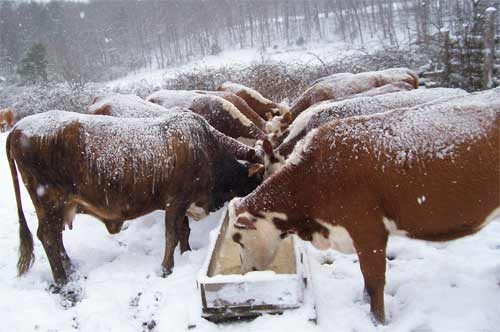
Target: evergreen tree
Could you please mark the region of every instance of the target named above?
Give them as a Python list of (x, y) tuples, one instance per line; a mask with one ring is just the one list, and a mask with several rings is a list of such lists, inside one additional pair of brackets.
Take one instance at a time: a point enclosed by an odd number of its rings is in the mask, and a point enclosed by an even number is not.
[(40, 82), (47, 82), (47, 55), (46, 50), (44, 45), (40, 43), (36, 43), (29, 49), (26, 55), (22, 60), (18, 68), (18, 74), (20, 75), (24, 82), (29, 82), (33, 84)]

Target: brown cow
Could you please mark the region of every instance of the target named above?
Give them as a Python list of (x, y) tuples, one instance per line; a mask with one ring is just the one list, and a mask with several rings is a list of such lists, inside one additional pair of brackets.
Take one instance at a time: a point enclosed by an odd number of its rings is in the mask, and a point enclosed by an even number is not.
[(381, 87), (385, 85), (400, 82), (405, 82), (418, 89), (418, 75), (414, 72), (406, 68), (392, 68), (386, 70), (360, 73), (350, 75), (347, 73), (338, 74), (327, 77), (313, 85), (300, 95), (290, 108), (290, 113), (274, 119), (268, 130), (268, 133), (274, 133), (287, 126), (295, 120), (300, 113), (312, 105), (322, 101), (331, 100), (345, 99), (360, 93), (368, 91), (374, 88)]
[(340, 101), (344, 100), (365, 97), (369, 97), (381, 95), (391, 93), (403, 91), (409, 91), (415, 89), (413, 85), (409, 83), (401, 81), (402, 82), (397, 82), (388, 84), (375, 88), (373, 88), (367, 91), (360, 93), (339, 98), (336, 99), (336, 101)]
[(13, 127), (14, 123), (14, 116), (12, 110), (8, 109), (2, 109), (4, 110), (0, 110), (0, 132), (3, 132)]
[(275, 254), (281, 239), (292, 232), (321, 249), (333, 248), (346, 253), (357, 253), (372, 311), (377, 321), (384, 322), (384, 294), (387, 238), (390, 234), (431, 241), (447, 241), (475, 233), (496, 216), (500, 216), (500, 88), (482, 94), (465, 97), (446, 102), (420, 106), (416, 109), (403, 109), (366, 116), (353, 117), (328, 123), (312, 131), (296, 147), (283, 169), (273, 175), (246, 198), (232, 200), (229, 206), (230, 236), (241, 245), (242, 272), (266, 269)]
[(214, 210), (233, 197), (248, 194), (261, 182), (262, 165), (241, 163), (226, 145), (225, 136), (217, 132), (201, 117), (191, 112), (172, 112), (168, 117), (135, 119), (81, 114), (59, 111), (51, 111), (27, 117), (19, 122), (8, 136), (6, 148), (15, 190), (20, 224), (20, 254), (18, 269), (20, 276), (29, 269), (33, 261), (33, 241), (22, 210), (16, 164), (33, 202), (39, 221), (37, 235), (44, 246), (56, 284), (66, 284), (70, 262), (63, 245), (62, 232), (66, 224), (71, 227), (75, 213), (82, 212), (100, 219), (111, 234), (119, 232), (124, 221), (134, 219), (156, 210), (165, 210), (166, 247), (162, 264), (164, 275), (170, 273), (173, 267), (173, 252), (179, 240), (178, 234), (185, 234), (184, 216), (189, 215), (197, 219)]
[(210, 91), (196, 90), (194, 91), (201, 94), (205, 94), (218, 96), (228, 101), (234, 105), (241, 113), (251, 121), (260, 129), (265, 132), (266, 125), (266, 121), (249, 106), (245, 101), (245, 100), (233, 93), (225, 91)]
[[(302, 114), (312, 109), (327, 107), (324, 105), (332, 105), (332, 103), (353, 99), (367, 97), (372, 97), (396, 92), (409, 91), (414, 89), (414, 87), (408, 83), (404, 82), (394, 82), (396, 83), (387, 84), (378, 88), (374, 88), (362, 93), (346, 96), (332, 100), (323, 101), (312, 105), (301, 113), (296, 119), (300, 124), (300, 119)], [(292, 129), (287, 127), (293, 127), (296, 121), (293, 121), (290, 125), (291, 114), (287, 114), (283, 117), (277, 117), (267, 123), (266, 131), (274, 147), (281, 144), (288, 134)], [(341, 75), (340, 73), (335, 75)]]
[(344, 118), (353, 116), (374, 114), (388, 111), (399, 108), (408, 107), (413, 107), (422, 104), (435, 101), (443, 101), (467, 95), (466, 91), (459, 89), (436, 88), (434, 89), (422, 89), (398, 92), (369, 97), (350, 99), (338, 102), (325, 102), (317, 103), (300, 114), (287, 130), (289, 134), (279, 146), (276, 150), (276, 157), (283, 163), (286, 158), (290, 155), (297, 142), (304, 138), (307, 133), (321, 125), (336, 119)]
[(261, 94), (257, 91), (253, 89), (240, 84), (229, 82), (225, 82), (218, 87), (217, 90), (230, 92), (237, 95), (243, 99), (244, 99), (247, 104), (264, 119), (268, 120), (269, 119), (276, 115), (281, 115), (288, 112), (288, 108), (282, 105), (280, 105), (266, 98)]
[[(164, 116), (169, 116), (173, 112), (187, 112), (192, 113), (189, 109), (178, 107), (167, 109), (157, 104), (146, 101), (135, 95), (130, 95), (114, 94), (111, 95), (94, 98), (94, 103), (87, 108), (87, 112), (91, 114), (112, 116), (120, 118), (152, 118)], [(263, 150), (263, 141), (257, 144), (255, 149), (249, 146), (243, 144), (221, 133), (214, 128), (213, 133), (219, 136), (219, 141), (234, 155), (240, 160), (263, 164), (265, 153)]]
[(146, 98), (146, 100), (160, 105), (168, 109), (176, 106), (180, 107), (187, 108), (205, 118), (209, 124), (219, 131), (244, 143), (252, 145), (258, 140), (262, 140), (267, 139), (267, 135), (239, 111), (233, 104), (222, 98), (214, 95), (203, 95), (195, 91), (177, 90), (159, 90)]

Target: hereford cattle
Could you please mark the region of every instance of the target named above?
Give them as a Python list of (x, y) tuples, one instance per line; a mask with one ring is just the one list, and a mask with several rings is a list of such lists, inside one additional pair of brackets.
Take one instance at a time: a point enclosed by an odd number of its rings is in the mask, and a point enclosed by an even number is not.
[(75, 213), (80, 212), (92, 215), (102, 221), (111, 234), (119, 232), (124, 221), (134, 219), (156, 210), (165, 210), (165, 224), (166, 246), (162, 266), (165, 276), (172, 271), (174, 249), (180, 240), (178, 234), (186, 234), (185, 214), (199, 220), (209, 212), (221, 207), (223, 203), (236, 196), (249, 194), (261, 181), (262, 165), (240, 162), (226, 145), (225, 136), (215, 131), (202, 117), (190, 112), (172, 112), (168, 117), (135, 119), (81, 114), (59, 111), (52, 111), (23, 118), (8, 136), (6, 148), (15, 190), (20, 224), (20, 254), (18, 269), (20, 276), (29, 269), (33, 261), (33, 241), (22, 210), (16, 164), (35, 207), (39, 222), (37, 235), (44, 246), (56, 284), (67, 283), (67, 272), (71, 265), (63, 245), (62, 232), (66, 224), (71, 229)]
[(340, 101), (344, 100), (365, 97), (369, 97), (381, 95), (391, 93), (403, 91), (407, 91), (414, 90), (414, 86), (409, 83), (400, 81), (402, 82), (397, 82), (384, 85), (380, 87), (370, 89), (370, 90), (360, 93), (339, 98), (334, 101)]
[(311, 85), (314, 85), (318, 83), (336, 79), (342, 79), (355, 75), (355, 74), (347, 72), (343, 72), (345, 73), (337, 73), (322, 77), (314, 81), (313, 82)]
[(234, 105), (242, 114), (252, 122), (260, 129), (265, 132), (266, 125), (266, 121), (258, 114), (240, 97), (230, 92), (224, 91), (210, 91), (196, 90), (194, 91), (201, 94), (205, 94), (218, 96), (228, 101)]
[(283, 168), (268, 179), (246, 198), (232, 200), (229, 206), (230, 229), (229, 236), (241, 245), (242, 272), (265, 269), (273, 259), (281, 239), (292, 233), (322, 249), (333, 248), (346, 253), (357, 253), (372, 311), (377, 320), (384, 322), (384, 294), (387, 238), (390, 234), (431, 241), (447, 241), (475, 233), (500, 213), (500, 88), (479, 95), (467, 96), (446, 102), (420, 106), (416, 109), (402, 109), (366, 116), (359, 116), (330, 122), (312, 131), (297, 146)]
[(14, 116), (12, 110), (8, 109), (2, 109), (4, 110), (0, 110), (0, 132), (6, 131), (8, 129), (13, 127), (14, 123)]
[(146, 100), (160, 105), (168, 109), (174, 107), (180, 107), (187, 108), (203, 117), (217, 130), (246, 144), (253, 145), (256, 140), (263, 140), (267, 138), (266, 134), (256, 126), (236, 108), (233, 104), (222, 98), (214, 95), (203, 95), (195, 91), (177, 90), (159, 90), (146, 98)]
[(156, 117), (164, 115), (168, 110), (157, 104), (146, 101), (136, 95), (128, 94), (109, 94), (111, 95), (106, 95), (95, 97), (91, 104), (87, 108), (87, 113), (91, 114), (100, 115), (116, 116), (117, 113), (121, 117)]
[(283, 164), (285, 159), (290, 155), (297, 142), (304, 138), (307, 133), (313, 129), (332, 120), (354, 116), (380, 113), (403, 107), (413, 107), (422, 104), (435, 101), (443, 101), (467, 95), (466, 91), (460, 89), (438, 88), (433, 89), (422, 89), (385, 94), (372, 97), (365, 97), (345, 100), (338, 102), (325, 102), (317, 103), (300, 114), (288, 129), (288, 135), (279, 146), (276, 150), (276, 156)]
[[(313, 105), (303, 111), (290, 126), (289, 122), (291, 118), (291, 114), (287, 114), (283, 117), (278, 117), (268, 122), (266, 130), (271, 141), (274, 146), (280, 145), (292, 129), (288, 127), (294, 127), (295, 122), (302, 123), (300, 119), (303, 113), (307, 113), (310, 109), (321, 109), (327, 105), (331, 105), (336, 102), (352, 99), (377, 96), (397, 92), (414, 90), (414, 87), (408, 83), (404, 82), (394, 82), (396, 83), (387, 84), (380, 87), (371, 89), (365, 92), (353, 95), (346, 96), (332, 101), (330, 100), (320, 102)], [(335, 75), (341, 75), (340, 73)]]
[(261, 94), (257, 91), (253, 89), (240, 84), (229, 82), (225, 82), (218, 87), (217, 90), (230, 92), (237, 95), (243, 99), (244, 99), (247, 104), (264, 119), (268, 120), (275, 115), (279, 115), (283, 114), (288, 111), (288, 108), (282, 105), (280, 105), (266, 98)]
[(290, 113), (274, 119), (267, 132), (276, 132), (285, 127), (295, 120), (300, 113), (312, 105), (325, 100), (335, 100), (344, 99), (357, 94), (365, 92), (371, 89), (398, 82), (405, 82), (418, 89), (418, 75), (414, 72), (406, 68), (392, 68), (386, 70), (360, 73), (350, 75), (347, 73), (337, 74), (326, 78), (313, 85), (300, 95), (290, 108)]

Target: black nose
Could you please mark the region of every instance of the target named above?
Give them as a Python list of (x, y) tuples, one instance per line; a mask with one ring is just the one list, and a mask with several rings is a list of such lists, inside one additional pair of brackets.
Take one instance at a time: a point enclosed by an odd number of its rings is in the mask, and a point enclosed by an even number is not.
[(257, 268), (253, 267), (252, 266), (252, 271), (257, 271)]

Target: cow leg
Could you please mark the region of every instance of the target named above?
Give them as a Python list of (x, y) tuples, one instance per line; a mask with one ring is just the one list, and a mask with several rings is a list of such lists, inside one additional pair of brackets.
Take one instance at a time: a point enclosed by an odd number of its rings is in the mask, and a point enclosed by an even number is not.
[(171, 206), (166, 209), (165, 214), (165, 240), (166, 242), (165, 247), (164, 258), (162, 264), (162, 276), (165, 277), (171, 274), (173, 269), (174, 263), (174, 252), (176, 247), (179, 242), (179, 235), (178, 233), (179, 227), (178, 225), (183, 222), (187, 210), (187, 206), (175, 208)]
[(363, 239), (363, 235), (354, 238), (355, 243), (358, 254), (361, 269), (364, 279), (365, 287), (365, 291), (370, 300), (371, 311), (375, 319), (379, 322), (385, 324), (384, 296), (386, 261), (386, 248), (388, 235), (386, 229), (381, 229), (374, 230), (368, 229), (364, 230), (364, 234), (371, 234), (371, 239)]
[(73, 267), (70, 259), (65, 249), (63, 242), (63, 236), (62, 232), (60, 232), (57, 237), (58, 246), (60, 251), (59, 254), (61, 258), (63, 266), (66, 272), (71, 273), (73, 272)]
[(43, 218), (39, 217), (40, 223), (38, 228), (37, 235), (42, 243), (51, 267), (54, 280), (57, 286), (61, 286), (66, 284), (68, 280), (61, 255), (62, 235), (62, 218), (50, 213), (50, 215)]
[(37, 232), (37, 236), (43, 246), (49, 262), (57, 289), (66, 284), (68, 280), (65, 268), (66, 268), (64, 261), (69, 261), (69, 258), (65, 250), (62, 239), (62, 232), (64, 228), (64, 221), (67, 214), (67, 200), (65, 195), (49, 186), (44, 188), (43, 193), (39, 193), (37, 189), (40, 188), (40, 184), (32, 175), (23, 177), (27, 189), (34, 205), (39, 222)]
[(180, 246), (181, 254), (187, 251), (191, 250), (189, 243), (190, 230), (189, 221), (187, 216), (186, 216), (182, 219), (178, 219), (182, 221), (180, 223), (176, 225), (177, 227), (177, 233), (179, 237)]
[[(60, 251), (60, 256), (62, 260), (63, 265), (67, 273), (72, 273), (74, 269), (73, 268), (71, 261), (65, 249), (63, 241), (63, 232), (60, 232), (58, 238), (57, 238)], [(62, 226), (64, 231), (67, 224), (70, 230), (72, 228), (73, 222), (76, 212), (77, 205), (73, 203), (71, 203), (66, 205), (65, 209), (64, 218), (64, 222)]]

